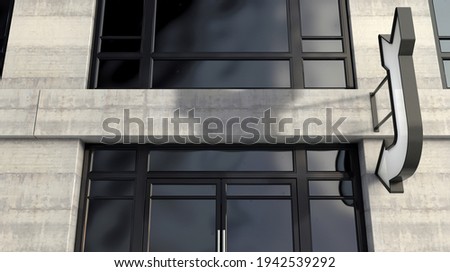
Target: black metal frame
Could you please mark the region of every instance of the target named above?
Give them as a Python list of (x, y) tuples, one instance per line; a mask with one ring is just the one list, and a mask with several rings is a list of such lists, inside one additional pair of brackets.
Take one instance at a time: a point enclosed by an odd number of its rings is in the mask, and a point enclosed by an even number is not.
[[(149, 247), (149, 235), (150, 188), (152, 183), (161, 184), (171, 178), (171, 184), (193, 184), (192, 179), (196, 179), (196, 184), (204, 183), (215, 184), (217, 189), (216, 196), (206, 198), (217, 199), (217, 211), (216, 226), (218, 230), (223, 229), (225, 219), (226, 199), (244, 198), (273, 199), (292, 199), (294, 251), (312, 251), (311, 229), (309, 201), (313, 199), (350, 199), (354, 201), (354, 207), (358, 246), (358, 251), (367, 251), (367, 246), (359, 164), (357, 147), (353, 145), (328, 145), (316, 146), (298, 145), (294, 146), (264, 145), (245, 146), (237, 145), (219, 145), (215, 146), (195, 145), (167, 145), (163, 146), (145, 145), (117, 145), (113, 146), (97, 145), (86, 146), (78, 215), (75, 251), (83, 251), (87, 218), (89, 181), (93, 179), (132, 179), (136, 181), (134, 204), (134, 221), (130, 251), (147, 251)], [(294, 170), (281, 172), (148, 172), (148, 153), (152, 150), (171, 150), (183, 150), (288, 150), (293, 151)], [(136, 172), (90, 172), (91, 156), (93, 150), (110, 150), (133, 149), (137, 151)], [(307, 172), (306, 150), (336, 150), (347, 150), (350, 156), (351, 172)], [(272, 180), (278, 180), (277, 184), (291, 184), (291, 196), (226, 196), (224, 192), (226, 184), (237, 182), (241, 184), (266, 184)], [(353, 190), (353, 197), (309, 196), (309, 180), (344, 180), (352, 180)], [(218, 248), (225, 250), (225, 246), (220, 238)], [(180, 198), (205, 198), (196, 196), (184, 196)], [(172, 198), (165, 196), (161, 196), (153, 198)], [(255, 179), (264, 179), (265, 181), (255, 181)], [(174, 179), (179, 181), (173, 183)]]
[(432, 19), (433, 28), (438, 58), (439, 58), (439, 64), (443, 88), (449, 89), (450, 87), (450, 82), (447, 82), (444, 65), (444, 61), (450, 61), (450, 52), (442, 52), (441, 48), (440, 43), (441, 40), (445, 40), (450, 41), (450, 36), (439, 36), (437, 22), (434, 5), (434, 0), (429, 0), (430, 12)]
[[(6, 19), (5, 33), (0, 33), (0, 78), (2, 77), (3, 69), (5, 58), (8, 40), (10, 27), (11, 23), (14, 5), (14, 0), (9, 0), (8, 14), (7, 18), (0, 18), (0, 20)], [(2, 1), (6, 1), (8, 0), (4, 0)]]
[[(193, 53), (180, 52), (172, 53), (163, 53), (154, 51), (154, 42), (156, 19), (156, 8), (157, 0), (144, 0), (144, 5), (143, 26), (142, 35), (134, 37), (135, 39), (142, 38), (141, 51), (134, 53), (127, 53), (101, 52), (100, 47), (101, 40), (109, 37), (102, 36), (101, 32), (104, 15), (105, 0), (98, 0), (97, 6), (94, 43), (92, 53), (90, 75), (88, 84), (89, 88), (98, 88), (98, 84), (97, 80), (100, 60), (140, 60), (139, 88), (152, 88), (152, 84), (153, 73), (152, 69), (154, 60), (269, 60), (290, 61), (290, 88), (304, 88), (303, 60), (340, 60), (344, 61), (346, 88), (356, 88), (356, 80), (353, 58), (353, 52), (351, 39), (350, 22), (348, 4), (348, 0), (339, 0), (339, 5), (341, 25), (341, 36), (325, 37), (313, 37), (301, 36), (300, 5), (299, 0), (287, 0), (287, 5), (289, 52), (215, 52)], [(310, 53), (302, 52), (302, 40), (342, 40), (343, 46), (343, 52)], [(342, 87), (327, 87), (327, 89), (339, 89)], [(115, 39), (121, 39), (126, 37), (114, 36)], [(260, 89), (270, 89), (270, 87), (264, 87)], [(312, 87), (319, 90), (322, 87)], [(125, 38), (133, 38), (128, 36)]]

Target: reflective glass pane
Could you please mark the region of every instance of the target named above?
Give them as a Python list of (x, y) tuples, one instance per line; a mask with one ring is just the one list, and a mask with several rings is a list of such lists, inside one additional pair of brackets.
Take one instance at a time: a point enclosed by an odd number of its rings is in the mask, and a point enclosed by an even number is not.
[(292, 151), (231, 151), (209, 150), (175, 150), (159, 151), (150, 151), (149, 166), (149, 171), (293, 171), (293, 162)]
[(93, 152), (91, 168), (92, 171), (135, 171), (135, 166), (136, 152), (131, 150), (97, 150)]
[(3, 37), (6, 33), (7, 24), (9, 17), (11, 4), (12, 0), (3, 0), (1, 1), (0, 2), (0, 37)]
[(98, 79), (97, 88), (137, 88), (139, 85), (138, 79), (139, 79), (140, 60), (100, 60), (100, 63), (98, 73)]
[(123, 180), (119, 181), (117, 180), (113, 181), (99, 180), (91, 180), (90, 187), (90, 191), (89, 196), (134, 196), (134, 181), (128, 180)]
[(339, 0), (300, 0), (301, 22), (302, 36), (340, 36), (341, 34), (340, 18), (339, 5)]
[(159, 252), (212, 252), (216, 251), (216, 213), (215, 200), (151, 200), (150, 243), (150, 251)]
[(346, 88), (346, 83), (344, 61), (336, 60), (306, 60), (303, 62), (304, 68), (304, 84), (306, 88), (310, 87), (335, 88)]
[(259, 52), (288, 51), (287, 16), (286, 0), (189, 0), (174, 0), (170, 1), (158, 1), (157, 10), (155, 52)]
[(440, 43), (441, 51), (444, 52), (450, 52), (450, 40), (441, 40)]
[(352, 180), (320, 180), (322, 181), (317, 180), (309, 181), (309, 192), (311, 196), (353, 196), (352, 184)]
[(227, 195), (230, 196), (291, 196), (291, 190), (290, 185), (255, 185), (234, 185), (229, 184), (227, 187)]
[(139, 52), (140, 50), (141, 44), (141, 40), (139, 39), (102, 39), (101, 46), (101, 52)]
[(446, 78), (447, 86), (448, 87), (450, 87), (450, 60), (446, 60), (445, 62), (444, 60), (444, 69)]
[(341, 52), (343, 51), (342, 42), (343, 41), (337, 40), (303, 40), (302, 43), (302, 48), (303, 52)]
[(212, 61), (185, 61), (181, 60), (177, 61), (154, 61), (154, 68), (153, 88), (264, 88), (268, 87), (279, 88), (286, 88), (290, 87), (290, 70), (289, 61), (264, 61), (260, 60), (252, 61), (248, 60)]
[(132, 223), (132, 214), (133, 200), (90, 200), (89, 202), (88, 217), (85, 244), (85, 251), (94, 252), (123, 252), (130, 251), (130, 242)]
[(350, 163), (350, 158), (346, 150), (334, 150), (330, 151), (307, 151), (307, 161), (308, 171), (336, 171), (345, 172), (351, 170)]
[(351, 252), (358, 251), (356, 228), (354, 212), (354, 208), (345, 204), (342, 200), (310, 200), (312, 242), (313, 251), (318, 252), (334, 252), (338, 251)]
[(105, 7), (102, 36), (127, 36), (134, 35), (138, 36), (141, 35), (143, 12), (143, 0), (124, 1), (122, 0), (105, 0)]
[(438, 32), (439, 36), (450, 36), (450, 15), (449, 17), (450, 9), (450, 1), (448, 0), (433, 0), (434, 8), (435, 13), (436, 17)]
[(236, 252), (286, 252), (293, 251), (293, 236), (291, 200), (227, 200), (227, 251)]
[(216, 185), (171, 185), (153, 184), (151, 187), (151, 195), (154, 196), (216, 196)]

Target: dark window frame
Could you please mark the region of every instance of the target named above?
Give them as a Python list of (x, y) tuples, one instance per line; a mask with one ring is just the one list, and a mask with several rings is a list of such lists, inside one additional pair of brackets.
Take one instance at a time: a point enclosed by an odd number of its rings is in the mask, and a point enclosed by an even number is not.
[[(164, 147), (151, 145), (117, 145), (113, 146), (97, 145), (87, 145), (85, 151), (78, 216), (75, 247), (75, 251), (84, 251), (84, 245), (86, 232), (89, 180), (135, 180), (135, 192), (140, 192), (133, 196), (134, 202), (133, 230), (131, 236), (130, 251), (147, 251), (149, 247), (149, 208), (151, 199), (150, 192), (151, 184), (161, 184), (166, 180), (170, 180), (169, 184), (174, 184), (173, 180), (180, 180), (175, 184), (192, 184), (192, 178), (200, 181), (194, 184), (209, 183), (214, 179), (217, 191), (215, 198), (222, 204), (217, 205), (216, 228), (226, 220), (219, 218), (221, 208), (226, 207), (226, 199), (237, 198), (292, 199), (292, 210), (293, 247), (294, 251), (312, 251), (312, 241), (309, 200), (325, 199), (354, 200), (354, 215), (358, 247), (358, 251), (367, 251), (367, 245), (360, 173), (358, 157), (358, 148), (354, 145), (327, 145), (309, 146), (305, 145), (287, 146), (257, 145), (253, 146), (227, 145), (208, 146), (202, 145), (165, 145)], [(154, 172), (148, 172), (148, 154), (150, 150), (264, 150), (271, 151), (288, 150), (293, 151), (294, 170), (287, 172)], [(97, 150), (108, 150), (131, 149), (137, 150), (136, 172), (90, 172), (91, 152)], [(336, 149), (347, 151), (350, 156), (351, 172), (308, 172), (306, 166), (306, 150), (334, 150)], [(291, 196), (226, 196), (224, 192), (226, 184), (240, 182), (237, 184), (266, 184), (273, 180), (285, 180), (279, 184), (291, 184)], [(352, 180), (353, 196), (318, 196), (309, 194), (309, 180)], [(155, 198), (180, 198), (168, 196), (158, 196)], [(196, 196), (192, 198), (211, 198), (211, 196)], [(223, 248), (221, 241), (216, 247)], [(262, 179), (265, 181), (253, 181), (257, 179)], [(181, 198), (189, 198), (188, 195)], [(242, 182), (243, 178), (247, 182)]]
[[(277, 87), (277, 89), (306, 89), (304, 82), (303, 60), (336, 60), (344, 62), (345, 81), (346, 87), (308, 87), (308, 89), (352, 89), (357, 88), (354, 64), (354, 56), (350, 26), (350, 16), (348, 0), (338, 0), (341, 29), (341, 36), (310, 36), (301, 36), (300, 0), (287, 0), (288, 36), (289, 52), (237, 52), (173, 53), (162, 53), (154, 52), (154, 32), (156, 21), (156, 0), (144, 0), (144, 10), (142, 28), (142, 35), (133, 38), (142, 39), (141, 52), (101, 52), (100, 46), (101, 40), (105, 38), (100, 35), (104, 16), (105, 0), (97, 0), (97, 7), (93, 47), (91, 57), (90, 74), (88, 84), (89, 88), (94, 89), (98, 88), (102, 89), (105, 87), (98, 87), (100, 60), (140, 60), (139, 73), (139, 79), (136, 86), (132, 86), (126, 89), (142, 89), (153, 88), (152, 80), (153, 76), (152, 68), (154, 61), (163, 60), (243, 60), (266, 60), (289, 61), (290, 71), (290, 87)], [(302, 51), (302, 40), (313, 40), (342, 40), (342, 52), (325, 52), (319, 53)], [(242, 89), (254, 89), (254, 87), (238, 87)], [(273, 89), (273, 87), (258, 87), (262, 89)], [(209, 89), (206, 87), (195, 87), (195, 89)], [(126, 37), (117, 35), (118, 40)], [(181, 88), (184, 89), (193, 89), (193, 87)]]
[(10, 28), (11, 24), (15, 0), (9, 0), (8, 7), (7, 17), (5, 18), (0, 18), (0, 20), (5, 20), (5, 31), (4, 33), (0, 33), (0, 78), (1, 78), (3, 74), (4, 64), (6, 53), (9, 35)]
[[(444, 89), (450, 89), (450, 80), (448, 83), (447, 81), (447, 77), (445, 72), (444, 61), (450, 61), (450, 52), (442, 52), (440, 43), (442, 40), (449, 41), (450, 41), (450, 36), (439, 36), (438, 30), (437, 19), (435, 11), (434, 0), (429, 0), (430, 11), (434, 33), (436, 47), (438, 58), (442, 84)], [(450, 71), (447, 72), (450, 73)]]

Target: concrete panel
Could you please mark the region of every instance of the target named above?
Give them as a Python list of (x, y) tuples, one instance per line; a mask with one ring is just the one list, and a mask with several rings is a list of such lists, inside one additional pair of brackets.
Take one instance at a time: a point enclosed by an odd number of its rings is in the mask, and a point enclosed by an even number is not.
[(83, 0), (79, 1), (67, 0), (63, 1), (47, 0), (43, 1), (29, 0), (17, 0), (15, 7), (10, 32), (3, 73), (3, 78), (0, 87), (13, 89), (22, 88), (43, 88), (47, 89), (68, 88), (86, 88), (87, 80), (90, 58), (94, 20), (95, 0)]
[(0, 251), (73, 251), (74, 245), (76, 220), (78, 205), (83, 154), (83, 146), (78, 140), (1, 140), (0, 145), (1, 152), (0, 157), (0, 190), (2, 194), (0, 198), (0, 230), (0, 241)]
[(32, 137), (34, 132), (34, 126), (36, 115), (38, 101), (39, 91), (35, 90), (0, 90), (0, 137), (16, 137), (20, 136), (25, 137)]
[(15, 3), (14, 15), (19, 16), (90, 16), (95, 5), (96, 0), (16, 0)]
[(381, 143), (378, 141), (364, 140), (360, 147), (364, 149), (359, 157), (364, 156), (361, 163), (363, 188), (365, 188), (365, 203), (368, 237), (370, 238), (371, 250), (378, 251), (450, 251), (450, 245), (450, 194), (450, 188), (447, 183), (450, 178), (450, 171), (447, 166), (450, 149), (450, 140), (428, 140), (424, 142), (423, 155), (416, 174), (404, 182), (405, 194), (389, 194), (376, 177), (374, 173)]

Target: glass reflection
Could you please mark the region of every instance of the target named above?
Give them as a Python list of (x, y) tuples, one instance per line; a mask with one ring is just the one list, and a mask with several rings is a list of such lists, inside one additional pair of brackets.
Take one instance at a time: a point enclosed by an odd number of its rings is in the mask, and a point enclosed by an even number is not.
[(447, 86), (448, 87), (450, 87), (450, 61), (446, 61), (448, 60), (444, 61), (444, 69), (446, 78)]
[(88, 252), (121, 252), (130, 251), (130, 242), (132, 222), (131, 223), (133, 200), (89, 200), (88, 219), (86, 233), (85, 246), (84, 250)]
[(151, 195), (154, 196), (216, 196), (216, 185), (167, 185), (153, 184), (151, 187)]
[(346, 150), (333, 150), (331, 151), (307, 151), (307, 165), (308, 171), (338, 171), (343, 172), (350, 171), (351, 169), (350, 156), (348, 155)]
[(126, 181), (128, 180), (123, 181), (123, 180), (119, 181), (91, 180), (90, 187), (90, 192), (89, 196), (134, 196), (134, 181)]
[(141, 35), (143, 11), (143, 0), (124, 1), (122, 0), (107, 0), (105, 4), (103, 27), (102, 36), (137, 36)]
[(444, 52), (450, 52), (450, 40), (441, 40), (440, 43), (441, 51)]
[(227, 251), (234, 252), (284, 252), (293, 251), (292, 221), (291, 200), (227, 200)]
[(151, 215), (149, 250), (156, 252), (212, 252), (216, 251), (216, 229), (215, 200), (179, 200), (159, 199), (151, 201)]
[(98, 79), (97, 88), (116, 88), (120, 89), (133, 88), (137, 88), (139, 85), (139, 78), (140, 60), (100, 60), (100, 63), (98, 73)]
[(437, 23), (438, 33), (439, 36), (450, 36), (450, 18), (449, 14), (450, 8), (450, 1), (446, 0), (433, 0), (435, 14)]
[(304, 73), (305, 87), (308, 88), (308, 87), (335, 88), (341, 87), (342, 88), (346, 87), (346, 81), (345, 72), (344, 61), (340, 60), (305, 60), (303, 63), (304, 69)]
[(303, 52), (343, 52), (342, 41), (340, 40), (303, 40), (302, 43), (302, 48)]
[(232, 185), (228, 184), (226, 188), (227, 188), (227, 195), (230, 196), (257, 196), (255, 195), (262, 196), (291, 196), (291, 190), (290, 185)]
[(339, 0), (301, 0), (300, 3), (302, 36), (340, 36), (341, 34), (340, 18), (339, 9)]
[(161, 52), (282, 52), (288, 52), (287, 15), (286, 0), (173, 0), (171, 1), (158, 1), (157, 8), (155, 52)]
[(154, 61), (154, 70), (153, 87), (156, 88), (266, 88), (270, 87), (275, 88), (290, 88), (290, 72), (289, 61), (266, 61), (258, 60), (252, 61), (248, 60), (231, 60), (227, 61), (223, 60), (213, 61), (186, 61), (182, 60), (178, 61)]
[(293, 171), (293, 162), (292, 151), (230, 151), (208, 150), (159, 150), (150, 152), (149, 165), (149, 171)]
[(131, 150), (97, 150), (93, 152), (91, 171), (135, 171), (135, 164), (136, 152)]
[(352, 180), (309, 180), (309, 190), (310, 196), (340, 196), (349, 197), (353, 195), (352, 188)]
[(340, 200), (311, 200), (310, 203), (311, 221), (312, 241), (313, 251), (318, 252), (338, 252), (336, 251), (351, 252), (358, 251), (356, 227), (354, 212), (354, 208), (352, 206), (348, 206)]

